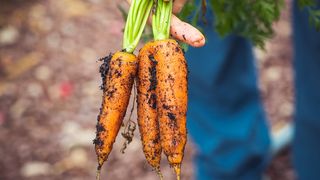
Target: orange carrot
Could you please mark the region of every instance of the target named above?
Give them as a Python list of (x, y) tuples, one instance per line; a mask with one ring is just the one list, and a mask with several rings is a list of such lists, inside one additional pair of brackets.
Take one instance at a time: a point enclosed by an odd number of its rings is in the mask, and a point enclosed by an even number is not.
[(157, 86), (156, 90), (157, 98), (157, 107), (160, 131), (161, 146), (172, 168), (173, 167), (176, 174), (177, 180), (180, 180), (181, 172), (181, 165), (184, 154), (184, 150), (187, 140), (186, 118), (187, 106), (187, 64), (183, 52), (178, 44), (175, 40), (169, 39), (170, 31), (170, 27), (172, 16), (172, 10), (173, 0), (169, 0), (169, 2), (165, 2), (164, 0), (157, 0), (157, 6), (156, 13), (153, 14), (152, 19), (152, 28), (155, 41), (154, 42), (154, 57), (157, 62), (156, 70), (157, 74)]
[(156, 102), (157, 96), (155, 90), (157, 86), (156, 71), (156, 65), (157, 63), (154, 59), (152, 54), (153, 52), (153, 43), (149, 42), (140, 50), (138, 58), (138, 79), (137, 83), (138, 93), (138, 100), (137, 98), (138, 106), (138, 122), (143, 148), (144, 153), (147, 161), (160, 176), (161, 178), (160, 168), (161, 152), (162, 152), (161, 148), (160, 139), (159, 125), (157, 117), (157, 106)]
[(154, 57), (157, 62), (156, 70), (157, 74), (157, 89), (156, 87), (158, 117), (159, 121), (161, 145), (164, 152), (168, 159), (169, 163), (174, 169), (177, 175), (177, 179), (180, 179), (181, 163), (183, 159), (185, 146), (187, 139), (186, 119), (187, 105), (187, 66), (183, 52), (175, 40), (165, 39), (167, 40), (159, 40), (154, 42), (155, 49), (154, 50)]
[(102, 85), (103, 93), (102, 106), (99, 114), (97, 119), (98, 121), (96, 126), (97, 130), (96, 137), (94, 141), (95, 147), (96, 152), (98, 157), (98, 170), (100, 170), (103, 164), (107, 159), (111, 151), (112, 147), (122, 123), (123, 118), (124, 118), (130, 97), (132, 87), (136, 73), (137, 69), (137, 59), (135, 55), (129, 53), (117, 51), (111, 58), (111, 56), (104, 59), (105, 61), (103, 65), (101, 66), (100, 71), (103, 78), (103, 87)]
[[(124, 31), (123, 42), (123, 51), (118, 51), (112, 56), (103, 59), (104, 63), (100, 69), (101, 75), (103, 79), (103, 95), (102, 106), (98, 118), (96, 137), (94, 141), (96, 153), (98, 158), (97, 179), (100, 179), (100, 170), (103, 164), (107, 159), (112, 149), (112, 147), (121, 126), (128, 104), (133, 84), (137, 71), (137, 57), (131, 53), (133, 53), (139, 41), (146, 23), (149, 14), (153, 5), (153, 1), (145, 0), (133, 0), (129, 10)], [(129, 132), (134, 130), (129, 128)]]

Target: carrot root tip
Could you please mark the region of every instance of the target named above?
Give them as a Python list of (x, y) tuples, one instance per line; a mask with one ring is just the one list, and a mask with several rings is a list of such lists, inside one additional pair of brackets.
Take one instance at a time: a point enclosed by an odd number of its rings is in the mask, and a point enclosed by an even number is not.
[(173, 166), (175, 174), (176, 174), (176, 179), (179, 180), (180, 180), (181, 169), (180, 164), (174, 164)]
[(99, 169), (99, 165), (96, 173), (96, 180), (100, 180), (101, 169)]
[(163, 173), (162, 175), (161, 171), (159, 167), (153, 169), (156, 171), (156, 172), (160, 180), (163, 180)]

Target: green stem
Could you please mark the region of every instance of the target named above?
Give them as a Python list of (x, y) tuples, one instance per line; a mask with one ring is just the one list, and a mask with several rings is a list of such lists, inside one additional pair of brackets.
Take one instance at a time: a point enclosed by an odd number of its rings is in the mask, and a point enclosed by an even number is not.
[[(145, 10), (149, 4), (150, 0), (141, 0), (143, 1), (138, 8), (137, 14), (136, 18), (139, 19), (140, 19), (145, 16), (144, 8)], [(134, 27), (133, 28), (135, 32), (135, 34), (133, 35), (137, 36), (140, 29), (140, 24), (136, 23), (134, 23)]]
[(126, 52), (133, 53), (140, 39), (150, 13), (152, 5), (153, 5), (153, 0), (132, 0), (132, 3), (130, 7), (125, 27), (123, 41), (123, 48)]
[(172, 0), (171, 0), (168, 2), (164, 2), (164, 0), (158, 0), (158, 4), (157, 7), (156, 12), (152, 17), (152, 27), (154, 38), (155, 40), (159, 40), (168, 39), (170, 36), (170, 28), (172, 12), (172, 7), (173, 3)]

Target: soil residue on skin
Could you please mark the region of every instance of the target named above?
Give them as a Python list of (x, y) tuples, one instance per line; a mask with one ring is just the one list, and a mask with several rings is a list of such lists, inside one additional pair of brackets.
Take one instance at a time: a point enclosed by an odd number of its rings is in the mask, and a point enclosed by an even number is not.
[(181, 51), (179, 47), (177, 46), (175, 49), (176, 54), (177, 53), (181, 53), (179, 52)]
[(171, 108), (167, 105), (163, 104), (162, 108), (163, 106), (163, 109), (169, 110)]
[(154, 143), (152, 144), (158, 144), (160, 141), (160, 137), (159, 136), (155, 139), (154, 138), (152, 142)]
[(148, 56), (151, 62), (151, 68), (149, 68), (150, 77), (149, 81), (150, 79), (150, 84), (149, 91), (155, 90), (157, 86), (157, 80), (156, 73), (157, 75), (156, 68), (157, 62), (154, 57), (153, 55), (150, 55)]
[(105, 91), (106, 93), (105, 94), (108, 98), (108, 99), (112, 98), (114, 94), (117, 90), (117, 88), (113, 87), (109, 88), (107, 88), (109, 89)]
[(103, 142), (98, 135), (97, 135), (95, 139), (93, 140), (93, 144), (94, 144), (99, 147), (103, 146)]
[(173, 138), (172, 141), (173, 146), (176, 146), (178, 144), (176, 138)]
[(176, 119), (176, 117), (173, 113), (169, 112), (168, 112), (167, 116), (168, 116), (170, 120), (175, 121)]
[(169, 126), (174, 129), (177, 129), (178, 128), (177, 121), (176, 117), (174, 113), (168, 112), (167, 115), (170, 120)]
[[(100, 66), (99, 71), (102, 79), (102, 83), (100, 87), (100, 89), (104, 91), (105, 93), (106, 87), (106, 81), (108, 72), (110, 68), (110, 62), (113, 56), (113, 53), (110, 53), (109, 55), (99, 59), (99, 61), (102, 61), (102, 63)], [(94, 144), (100, 148), (103, 146), (103, 142), (100, 137), (101, 132), (105, 131), (105, 129), (100, 122), (100, 120), (102, 112), (102, 107), (104, 107), (103, 100), (101, 105), (99, 115), (97, 116), (96, 133), (96, 137), (93, 141), (93, 145)], [(103, 97), (103, 99), (105, 95), (104, 93)], [(107, 93), (107, 96), (110, 96), (110, 94), (108, 95)]]
[(117, 78), (121, 77), (122, 75), (122, 74), (119, 70), (115, 70), (115, 74)]
[(102, 83), (100, 87), (101, 90), (105, 90), (106, 82), (106, 77), (109, 70), (110, 64), (111, 58), (112, 60), (113, 53), (111, 53), (107, 56), (99, 59), (99, 61), (102, 61), (103, 62), (100, 67), (99, 71), (102, 79)]
[(154, 93), (152, 93), (148, 101), (149, 106), (153, 108), (154, 109), (158, 108), (157, 107), (156, 101), (157, 97), (158, 96)]
[(98, 132), (105, 131), (105, 129), (102, 125), (98, 123), (96, 126), (97, 133)]
[(100, 119), (102, 111), (102, 108), (100, 108), (100, 112), (98, 116), (97, 117), (96, 132), (96, 137), (93, 141), (93, 145), (94, 144), (100, 148), (102, 145), (103, 147), (103, 142), (100, 137), (100, 135), (104, 130), (105, 132), (105, 129), (101, 123), (100, 124)]
[(184, 34), (182, 35), (184, 40), (186, 41), (186, 38)]

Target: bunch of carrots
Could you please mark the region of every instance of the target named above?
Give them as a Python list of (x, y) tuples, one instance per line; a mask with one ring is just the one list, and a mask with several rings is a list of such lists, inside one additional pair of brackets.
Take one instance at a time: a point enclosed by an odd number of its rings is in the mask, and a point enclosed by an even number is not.
[[(181, 169), (181, 165), (184, 154), (184, 150), (187, 140), (186, 118), (187, 108), (187, 77), (188, 73), (186, 61), (182, 50), (177, 42), (170, 38), (170, 28), (173, 4), (172, 0), (132, 0), (128, 15), (124, 32), (123, 45), (123, 49), (102, 59), (103, 63), (100, 68), (100, 72), (103, 80), (102, 88), (103, 92), (102, 105), (97, 119), (96, 132), (96, 137), (94, 140), (95, 148), (98, 160), (97, 179), (100, 179), (100, 169), (109, 156), (125, 115), (134, 83), (136, 80), (137, 88), (137, 98), (138, 124), (142, 142), (143, 150), (147, 161), (158, 174), (161, 180), (160, 163), (162, 151), (166, 155), (169, 163), (174, 170), (178, 179), (180, 179)], [(152, 28), (154, 37), (154, 41), (149, 42), (139, 51), (138, 58), (133, 53), (140, 39), (149, 16), (152, 11)], [(130, 136), (128, 141), (131, 141)]]

